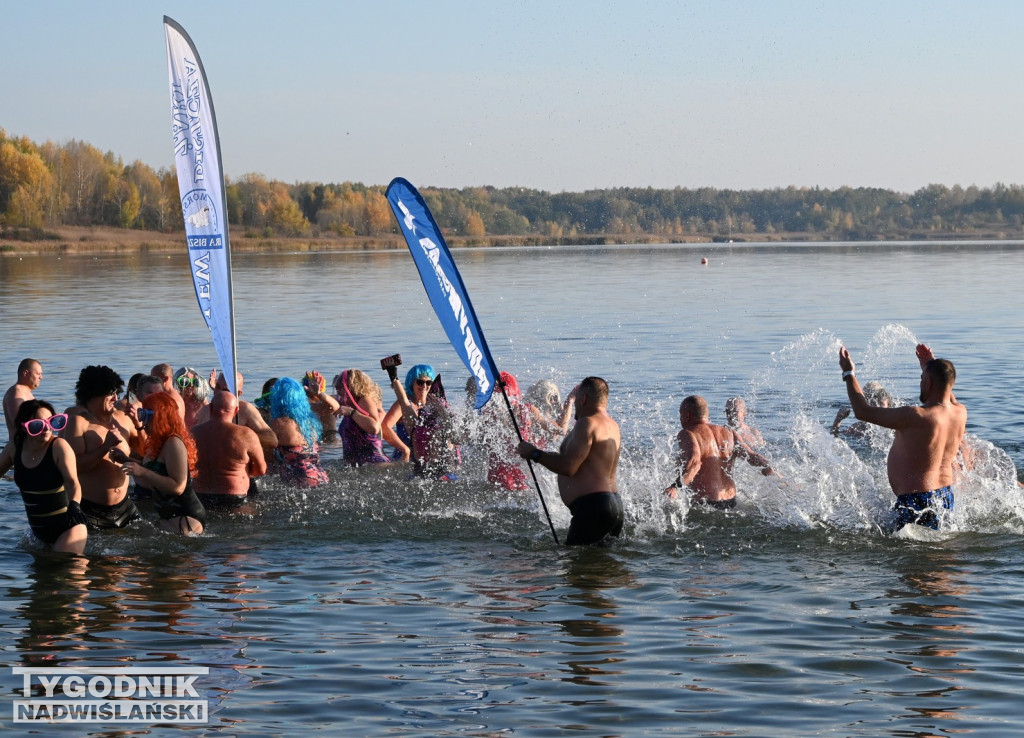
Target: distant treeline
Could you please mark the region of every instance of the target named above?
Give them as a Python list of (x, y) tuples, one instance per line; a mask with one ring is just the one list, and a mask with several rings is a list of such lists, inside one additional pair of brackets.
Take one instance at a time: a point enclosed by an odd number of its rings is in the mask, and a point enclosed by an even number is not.
[[(1021, 234), (1024, 221), (1024, 186), (998, 184), (990, 188), (932, 185), (909, 194), (877, 188), (839, 188), (834, 190), (800, 187), (753, 190), (619, 188), (573, 193), (554, 193), (518, 187), (424, 188), (421, 192), (446, 234), (465, 237), (532, 236), (555, 240), (604, 235), (661, 237), (667, 241), (706, 238), (741, 238), (746, 234), (810, 233), (825, 238), (849, 240), (992, 232), (1002, 235)], [(37, 144), (26, 138), (12, 138), (0, 127), (0, 225), (8, 229), (39, 230), (55, 226), (107, 226), (168, 232), (183, 230), (176, 173), (169, 169), (154, 170), (139, 160), (126, 165), (119, 156), (79, 141)], [(226, 182), (229, 222), (254, 236), (383, 236), (396, 231), (382, 185), (304, 183), (286, 184), (253, 173)]]

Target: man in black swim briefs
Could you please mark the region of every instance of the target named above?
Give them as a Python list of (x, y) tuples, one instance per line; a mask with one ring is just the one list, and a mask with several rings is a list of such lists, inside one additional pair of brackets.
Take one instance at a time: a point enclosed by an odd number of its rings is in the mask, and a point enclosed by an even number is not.
[(920, 406), (893, 407), (873, 406), (867, 402), (855, 375), (853, 362), (845, 346), (840, 349), (839, 361), (853, 411), (857, 419), (894, 430), (894, 440), (888, 456), (887, 467), (890, 485), (897, 498), (894, 508), (897, 529), (911, 523), (938, 529), (942, 511), (953, 509), (954, 497), (952, 487), (955, 459), (965, 433), (967, 410), (954, 396), (953, 390), (956, 374), (953, 364), (946, 359), (936, 359), (928, 346), (919, 343), (916, 352), (922, 371), (920, 385)]
[(556, 473), (561, 499), (573, 515), (566, 539), (566, 545), (602, 544), (621, 533), (624, 518), (622, 502), (617, 489), (616, 475), (621, 443), (619, 427), (607, 412), (608, 385), (602, 378), (587, 376), (574, 391), (576, 423), (563, 441), (557, 453), (541, 450), (528, 442), (521, 442), (517, 449), (520, 456), (538, 463)]

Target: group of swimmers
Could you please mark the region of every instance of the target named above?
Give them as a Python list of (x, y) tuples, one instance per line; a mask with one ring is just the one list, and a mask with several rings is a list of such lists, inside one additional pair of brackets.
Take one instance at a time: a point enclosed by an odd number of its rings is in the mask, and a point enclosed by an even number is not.
[[(460, 464), (460, 446), (471, 439), (489, 450), (488, 480), (513, 491), (530, 488), (515, 452), (516, 431), (508, 415), (486, 408), (486, 422), (468, 422), (469, 413), (453, 412), (438, 374), (429, 364), (416, 364), (399, 380), (396, 367), (386, 368), (395, 399), (386, 412), (380, 386), (359, 369), (346, 369), (334, 377), (330, 393), (320, 372), (308, 371), (301, 380), (286, 377), (268, 380), (254, 404), (242, 400), (243, 377), (236, 374), (236, 394), (229, 392), (224, 375), (201, 376), (194, 368), (157, 364), (147, 373), (134, 374), (127, 384), (108, 366), (88, 366), (81, 370), (75, 388), (75, 404), (58, 414), (53, 405), (34, 396), (42, 381), (42, 364), (33, 358), (20, 363), (17, 382), (5, 393), (3, 405), (10, 440), (0, 456), (0, 475), (13, 468), (34, 536), (57, 551), (83, 551), (88, 529), (123, 528), (141, 517), (135, 501), (151, 498), (162, 528), (190, 536), (204, 532), (209, 508), (241, 507), (257, 490), (256, 479), (271, 471), (287, 486), (313, 488), (329, 482), (320, 458), (321, 444), (341, 442), (344, 462), (352, 466), (408, 466), (413, 473), (445, 480), (456, 479)], [(518, 432), (544, 446), (566, 433), (575, 395), (562, 402), (554, 384), (544, 379), (522, 394), (513, 375), (502, 372), (501, 381), (517, 416)]]
[[(498, 381), (511, 412), (492, 401), (477, 422), (471, 412), (455, 412), (433, 367), (415, 364), (400, 381), (397, 366), (381, 361), (396, 399), (385, 412), (381, 387), (364, 372), (349, 368), (334, 377), (330, 393), (324, 376), (312, 370), (301, 379), (269, 379), (254, 404), (241, 400), (243, 380), (236, 375), (237, 397), (217, 373), (202, 378), (193, 368), (157, 364), (148, 375), (133, 375), (122, 399), (123, 380), (109, 366), (85, 366), (75, 387), (76, 404), (60, 414), (32, 394), (43, 379), (40, 362), (28, 358), (20, 364), (18, 382), (7, 391), (3, 404), (11, 440), (0, 456), (0, 475), (13, 467), (34, 535), (57, 550), (82, 552), (87, 537), (86, 524), (95, 529), (121, 527), (140, 517), (132, 497), (151, 496), (163, 528), (189, 535), (203, 532), (208, 508), (241, 506), (255, 490), (255, 479), (271, 470), (290, 486), (315, 487), (328, 481), (319, 456), (320, 444), (340, 437), (344, 461), (351, 466), (410, 464), (415, 473), (449, 481), (459, 474), (461, 444), (470, 443), (488, 449), (488, 481), (510, 490), (530, 489), (519, 456), (555, 472), (561, 498), (572, 514), (567, 544), (604, 543), (622, 530), (623, 510), (616, 479), (621, 443), (618, 425), (607, 412), (608, 384), (599, 377), (585, 377), (562, 402), (554, 385), (543, 380), (522, 394), (514, 376), (503, 371)], [(952, 485), (957, 456), (965, 435), (967, 411), (952, 393), (956, 369), (921, 343), (916, 350), (921, 369), (921, 406), (894, 407), (876, 386), (868, 399), (858, 383), (850, 354), (842, 347), (839, 361), (852, 412), (860, 422), (890, 428), (894, 433), (887, 466), (897, 526), (914, 523), (935, 529), (954, 502)], [(756, 429), (746, 424), (744, 400), (732, 397), (725, 408), (729, 426), (711, 424), (706, 400), (694, 394), (681, 402), (676, 478), (664, 491), (672, 499), (685, 487), (696, 503), (724, 509), (737, 504), (732, 465), (740, 458), (770, 476), (777, 472), (756, 449), (764, 443)], [(472, 407), (475, 379), (466, 384), (466, 408)], [(845, 415), (835, 420), (834, 433)]]

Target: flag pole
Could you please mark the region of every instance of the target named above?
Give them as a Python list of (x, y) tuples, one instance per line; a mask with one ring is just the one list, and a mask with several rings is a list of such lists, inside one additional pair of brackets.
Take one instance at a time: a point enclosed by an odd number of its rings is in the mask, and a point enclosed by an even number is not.
[[(543, 495), (531, 459), (526, 459), (535, 486), (552, 535), (556, 545), (560, 545), (560, 543), (547, 507), (545, 499)], [(522, 435), (520, 428), (513, 409), (505, 388), (505, 383), (499, 379), (498, 385), (500, 389), (517, 435), (521, 443), (525, 440)]]

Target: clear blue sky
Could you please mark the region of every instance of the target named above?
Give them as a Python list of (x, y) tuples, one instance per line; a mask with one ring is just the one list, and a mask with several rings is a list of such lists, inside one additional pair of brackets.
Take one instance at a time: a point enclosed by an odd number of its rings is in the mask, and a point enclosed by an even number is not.
[(230, 178), (254, 171), (284, 181), (387, 183), (401, 175), (420, 186), (516, 185), (556, 191), (625, 186), (737, 188), (875, 186), (910, 192), (929, 183), (987, 186), (1024, 181), (1024, 2), (785, 1), (544, 2), (268, 2), (264, 0), (188, 2), (35, 2), (0, 3), (0, 128), (38, 141), (79, 139), (158, 169), (172, 165), (163, 14), (182, 23), (196, 44), (208, 74), (219, 123), (224, 169)]

